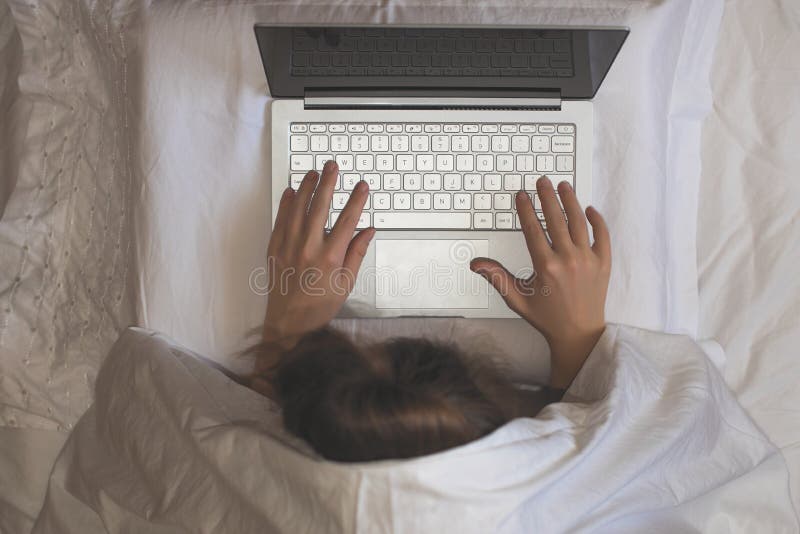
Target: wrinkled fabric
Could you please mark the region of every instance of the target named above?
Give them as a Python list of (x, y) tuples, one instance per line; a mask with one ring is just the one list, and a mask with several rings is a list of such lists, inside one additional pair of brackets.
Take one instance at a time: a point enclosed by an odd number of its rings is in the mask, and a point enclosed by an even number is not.
[[(689, 338), (610, 324), (565, 396), (565, 402), (549, 405), (537, 417), (516, 419), (481, 440), (440, 453), (411, 460), (342, 464), (320, 460), (305, 444), (283, 432), (278, 409), (268, 399), (244, 387), (157, 333), (129, 328), (115, 344), (97, 378), (96, 404), (80, 420), (55, 464), (43, 509), (33, 533), (219, 532), (394, 532), (647, 532), (659, 531), (735, 532), (727, 518), (742, 526), (759, 521), (759, 532), (791, 532), (797, 529), (788, 490), (788, 474), (781, 455), (743, 412), (700, 347)], [(742, 484), (729, 484), (746, 475), (760, 486), (757, 495)], [(714, 506), (698, 506), (693, 500), (713, 497)]]

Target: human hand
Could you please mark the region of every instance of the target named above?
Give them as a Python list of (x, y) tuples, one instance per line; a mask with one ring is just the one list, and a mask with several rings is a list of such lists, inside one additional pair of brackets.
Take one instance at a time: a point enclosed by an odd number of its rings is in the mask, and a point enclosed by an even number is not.
[(294, 344), (299, 337), (308, 332), (323, 327), (337, 314), (353, 287), (364, 256), (375, 231), (372, 227), (363, 230), (353, 236), (360, 215), (368, 197), (368, 186), (364, 181), (359, 181), (329, 234), (325, 234), (325, 227), (338, 174), (338, 165), (330, 160), (324, 167), (321, 176), (313, 170), (305, 176), (296, 193), (290, 187), (285, 190), (281, 199), (268, 249), (268, 301), (263, 333), (263, 340), (281, 343), (286, 348)]
[[(580, 369), (605, 328), (604, 310), (611, 265), (610, 236), (606, 225), (600, 213), (592, 207), (587, 208), (584, 216), (572, 187), (566, 182), (559, 183), (559, 192), (567, 218), (563, 215), (552, 184), (545, 176), (537, 180), (537, 189), (547, 225), (547, 235), (539, 222), (527, 192), (519, 191), (516, 197), (516, 207), (535, 272), (527, 281), (516, 278), (497, 261), (486, 258), (475, 258), (471, 263), (471, 269), (486, 278), (500, 293), (509, 307), (542, 333), (551, 347), (551, 387), (566, 388)], [(586, 219), (593, 228), (594, 244), (590, 246)]]

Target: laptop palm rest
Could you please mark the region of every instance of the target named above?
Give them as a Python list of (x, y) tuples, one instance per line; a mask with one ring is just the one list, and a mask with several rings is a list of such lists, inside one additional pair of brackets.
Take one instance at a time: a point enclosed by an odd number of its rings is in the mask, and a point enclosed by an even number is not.
[(378, 239), (375, 243), (375, 307), (380, 309), (485, 309), (489, 307), (487, 282), (469, 269), (470, 260), (477, 256), (488, 256), (488, 240), (416, 239), (412, 240), (392, 239)]

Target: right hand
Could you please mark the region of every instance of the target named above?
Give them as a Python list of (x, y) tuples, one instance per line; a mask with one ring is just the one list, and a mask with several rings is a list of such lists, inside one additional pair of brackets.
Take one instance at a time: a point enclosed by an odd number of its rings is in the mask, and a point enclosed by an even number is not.
[[(543, 176), (537, 182), (537, 189), (547, 225), (547, 235), (539, 222), (528, 194), (523, 191), (518, 192), (516, 198), (517, 211), (535, 272), (529, 279), (522, 280), (515, 277), (497, 261), (486, 258), (474, 258), (471, 263), (471, 269), (486, 278), (500, 292), (508, 306), (543, 334), (551, 348), (551, 387), (566, 388), (580, 369), (605, 328), (604, 310), (611, 265), (610, 236), (606, 225), (600, 213), (592, 207), (587, 208), (585, 218), (571, 185), (563, 181), (559, 186), (559, 192), (567, 217), (565, 221), (551, 181)], [(593, 228), (594, 244), (590, 245), (586, 219)]]

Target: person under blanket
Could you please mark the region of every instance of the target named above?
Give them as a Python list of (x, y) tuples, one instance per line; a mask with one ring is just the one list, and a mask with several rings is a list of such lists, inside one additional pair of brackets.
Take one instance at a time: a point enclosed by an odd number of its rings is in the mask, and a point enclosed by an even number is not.
[[(583, 212), (568, 182), (557, 185), (566, 219), (549, 178), (542, 176), (536, 183), (547, 227), (541, 225), (527, 192), (517, 192), (516, 205), (526, 243), (536, 274), (527, 279), (518, 279), (494, 259), (474, 258), (469, 267), (488, 281), (501, 294), (509, 307), (544, 335), (550, 348), (551, 370), (545, 401), (529, 401), (485, 355), (468, 354), (453, 345), (409, 337), (363, 346), (328, 327), (353, 288), (363, 258), (376, 231), (372, 227), (353, 233), (368, 196), (367, 182), (359, 181), (330, 233), (324, 230), (338, 173), (336, 162), (328, 161), (320, 174), (310, 170), (296, 192), (288, 187), (282, 195), (268, 251), (269, 295), (261, 342), (247, 352), (255, 357), (254, 372), (244, 379), (248, 386), (280, 404), (286, 430), (305, 440), (321, 456), (334, 461), (353, 462), (418, 457), (462, 445), (486, 435), (518, 416), (535, 416), (546, 402), (558, 400), (577, 374), (605, 329), (604, 309), (611, 268), (610, 235), (601, 214), (591, 206)], [(591, 245), (586, 219), (591, 225), (594, 241)]]

